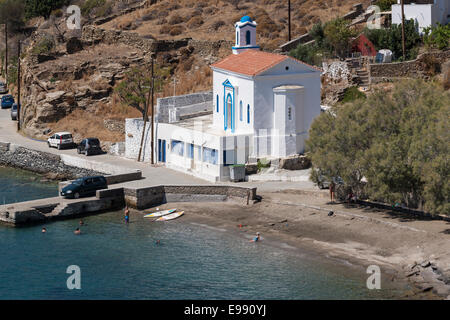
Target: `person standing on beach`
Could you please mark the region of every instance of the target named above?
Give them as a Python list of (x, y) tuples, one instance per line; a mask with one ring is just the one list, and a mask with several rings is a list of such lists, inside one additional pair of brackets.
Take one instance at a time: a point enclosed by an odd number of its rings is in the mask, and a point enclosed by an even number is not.
[(335, 194), (335, 186), (336, 186), (333, 179), (331, 180), (333, 181), (331, 181), (329, 186), (330, 194), (331, 201), (332, 203), (334, 202)]
[(129, 222), (129, 209), (127, 205), (125, 208), (125, 223), (128, 224)]

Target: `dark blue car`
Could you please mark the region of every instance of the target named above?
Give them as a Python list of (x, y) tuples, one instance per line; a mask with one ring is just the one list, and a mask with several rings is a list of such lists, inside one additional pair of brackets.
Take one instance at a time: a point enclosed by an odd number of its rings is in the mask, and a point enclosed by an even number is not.
[(11, 95), (6, 95), (1, 98), (1, 108), (4, 109), (11, 108), (12, 106), (15, 102), (14, 97)]

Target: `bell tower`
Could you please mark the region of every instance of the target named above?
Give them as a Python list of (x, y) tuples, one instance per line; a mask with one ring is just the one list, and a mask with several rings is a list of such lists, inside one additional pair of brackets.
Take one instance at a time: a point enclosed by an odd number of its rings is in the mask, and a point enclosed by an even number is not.
[(253, 49), (259, 50), (259, 46), (256, 45), (256, 29), (257, 23), (248, 16), (243, 16), (240, 21), (236, 22), (235, 26), (236, 36), (236, 41), (235, 46), (232, 47), (233, 51), (233, 54), (238, 54), (246, 50)]

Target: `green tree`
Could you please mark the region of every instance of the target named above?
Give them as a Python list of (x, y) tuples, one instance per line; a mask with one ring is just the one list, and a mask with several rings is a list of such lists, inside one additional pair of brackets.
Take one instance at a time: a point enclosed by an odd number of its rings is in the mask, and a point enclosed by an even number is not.
[(0, 0), (0, 21), (9, 23), (8, 24), (9, 31), (14, 33), (20, 30), (24, 25), (24, 16), (23, 12), (24, 12), (25, 5), (23, 0)]
[(391, 203), (402, 203), (413, 208), (421, 208), (432, 213), (450, 214), (449, 197), (450, 193), (449, 176), (449, 152), (450, 138), (448, 121), (450, 110), (450, 92), (444, 90), (438, 84), (425, 82), (421, 80), (408, 80), (396, 84), (392, 92), (388, 94), (384, 91), (378, 91), (364, 100), (360, 99), (347, 104), (336, 106), (331, 113), (323, 113), (312, 124), (307, 145), (314, 166), (330, 178), (340, 176), (355, 193), (361, 195), (363, 191), (371, 199)]
[(442, 50), (448, 49), (450, 42), (450, 24), (442, 25), (439, 22), (436, 26), (424, 28), (424, 37), (423, 35), (425, 45), (429, 48), (436, 48)]
[[(364, 33), (375, 46), (377, 50), (384, 49), (389, 49), (393, 52), (395, 60), (401, 60), (403, 56), (402, 43), (402, 29), (401, 24), (397, 25), (393, 25), (387, 29), (365, 29)], [(418, 32), (418, 24), (413, 20), (405, 21), (405, 39), (406, 59), (411, 60), (416, 58), (418, 53), (418, 47), (421, 42), (421, 38)]]
[[(115, 90), (122, 102), (140, 111), (144, 119), (147, 106), (148, 97), (152, 82), (151, 77), (150, 67), (134, 67), (126, 73), (124, 80), (116, 86)], [(154, 75), (154, 91), (156, 94), (157, 88), (161, 88), (169, 72), (168, 68), (160, 69), (155, 64)], [(150, 109), (148, 109), (148, 113), (150, 113)]]
[(379, 0), (375, 2), (375, 5), (379, 6), (382, 12), (383, 11), (391, 11), (392, 5), (397, 4), (397, 0)]
[(340, 18), (338, 18), (326, 23), (324, 27), (324, 33), (326, 40), (330, 45), (333, 49), (335, 54), (341, 58), (345, 58), (348, 54), (350, 50), (350, 42), (351, 38), (355, 36), (354, 32), (348, 25), (348, 21)]
[(41, 16), (45, 18), (49, 18), (52, 11), (56, 9), (60, 8), (65, 5), (69, 4), (69, 0), (25, 0), (25, 17), (30, 18), (34, 17)]

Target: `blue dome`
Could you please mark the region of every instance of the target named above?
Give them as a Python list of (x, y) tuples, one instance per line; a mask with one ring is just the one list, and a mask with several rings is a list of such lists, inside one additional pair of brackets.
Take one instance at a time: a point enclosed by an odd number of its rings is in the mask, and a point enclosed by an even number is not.
[(243, 16), (240, 21), (242, 23), (248, 22), (252, 22), (252, 19), (248, 16)]

